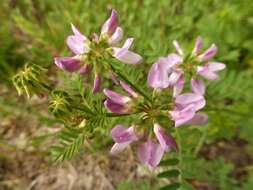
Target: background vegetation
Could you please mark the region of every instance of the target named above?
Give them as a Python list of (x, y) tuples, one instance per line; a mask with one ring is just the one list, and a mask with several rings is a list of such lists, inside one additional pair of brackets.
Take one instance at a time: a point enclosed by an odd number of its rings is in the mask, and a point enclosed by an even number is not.
[[(135, 51), (143, 55), (146, 60), (144, 64), (151, 65), (158, 56), (166, 55), (174, 50), (171, 43), (175, 39), (179, 40), (185, 49), (190, 49), (199, 34), (204, 38), (206, 48), (210, 43), (215, 42), (219, 48), (216, 59), (226, 64), (228, 68), (222, 74), (221, 81), (209, 84), (207, 95), (209, 102), (206, 110), (210, 117), (210, 123), (202, 128), (190, 127), (180, 128), (182, 147), (184, 154), (182, 162), (182, 173), (186, 183), (181, 188), (187, 190), (194, 189), (253, 190), (253, 111), (253, 40), (252, 36), (253, 26), (253, 5), (251, 0), (147, 0), (98, 0), (21, 0), (1, 1), (0, 8), (0, 82), (0, 189), (24, 189), (28, 187), (36, 189), (90, 189), (84, 183), (96, 183), (92, 180), (82, 181), (82, 176), (99, 176), (105, 184), (105, 189), (115, 188), (120, 190), (131, 189), (155, 189), (161, 184), (166, 183), (166, 179), (160, 180), (144, 171), (139, 172), (140, 168), (131, 156), (131, 151), (125, 154), (131, 162), (122, 161), (122, 157), (110, 159), (106, 158), (112, 142), (105, 129), (101, 130), (92, 145), (84, 145), (77, 157), (61, 166), (52, 165), (48, 151), (49, 146), (55, 143), (53, 138), (58, 132), (60, 122), (48, 115), (45, 98), (34, 98), (29, 102), (25, 101), (24, 97), (18, 97), (11, 83), (11, 77), (27, 62), (39, 65), (49, 69), (48, 77), (57, 82), (61, 81), (70, 82), (68, 77), (57, 71), (53, 62), (53, 57), (59, 55), (68, 55), (68, 50), (65, 44), (65, 37), (71, 33), (70, 23), (74, 23), (82, 31), (88, 35), (95, 31), (99, 32), (101, 24), (107, 17), (110, 9), (115, 8), (120, 13), (120, 22), (126, 35), (135, 37)], [(144, 73), (148, 72), (149, 66), (143, 67), (139, 66), (138, 76), (130, 71), (129, 76), (135, 80), (145, 77)], [(65, 184), (66, 175), (63, 171), (70, 173), (72, 184)], [(53, 172), (56, 176), (47, 179)], [(100, 166), (98, 170), (95, 166), (98, 162)], [(89, 166), (91, 175), (84, 172), (89, 170)]]

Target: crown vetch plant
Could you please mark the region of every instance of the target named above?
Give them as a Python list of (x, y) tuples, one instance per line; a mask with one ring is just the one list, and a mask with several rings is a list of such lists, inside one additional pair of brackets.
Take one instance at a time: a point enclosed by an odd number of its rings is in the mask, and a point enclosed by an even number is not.
[[(102, 26), (100, 36), (94, 33), (91, 38), (84, 35), (71, 23), (73, 34), (67, 37), (66, 43), (74, 55), (67, 57), (54, 57), (55, 65), (67, 73), (71, 72), (76, 77), (75, 81), (78, 85), (78, 90), (58, 90), (56, 86), (50, 88), (45, 79), (45, 70), (33, 65), (27, 67), (12, 79), (20, 95), (24, 91), (29, 97), (34, 94), (49, 93), (50, 97), (49, 110), (56, 117), (63, 120), (66, 127), (60, 135), (61, 140), (60, 145), (53, 148), (53, 152), (56, 162), (71, 158), (81, 146), (85, 139), (89, 140), (94, 137), (95, 131), (102, 127), (115, 118), (124, 118), (129, 117), (130, 122), (118, 124), (110, 130), (110, 135), (115, 143), (110, 150), (112, 154), (118, 153), (131, 144), (136, 148), (137, 156), (142, 163), (153, 169), (159, 164), (164, 154), (172, 149), (180, 153), (180, 144), (174, 136), (177, 127), (184, 125), (203, 125), (208, 123), (208, 116), (200, 111), (206, 106), (205, 91), (206, 87), (203, 79), (210, 80), (219, 80), (218, 72), (225, 68), (225, 64), (212, 61), (217, 51), (217, 47), (213, 44), (205, 51), (201, 53), (202, 41), (201, 37), (197, 38), (193, 49), (190, 53), (183, 51), (177, 41), (172, 42), (178, 53), (171, 53), (166, 56), (160, 57), (152, 65), (147, 76), (147, 84), (148, 88), (144, 88), (139, 85), (139, 81), (131, 81), (125, 73), (120, 62), (131, 64), (130, 68), (143, 61), (142, 57), (129, 49), (134, 39), (128, 37), (121, 48), (120, 43), (123, 37), (123, 30), (118, 23), (118, 13), (113, 9), (111, 15)], [(88, 79), (92, 71), (95, 80), (90, 84)], [(102, 80), (106, 82), (102, 85)]]

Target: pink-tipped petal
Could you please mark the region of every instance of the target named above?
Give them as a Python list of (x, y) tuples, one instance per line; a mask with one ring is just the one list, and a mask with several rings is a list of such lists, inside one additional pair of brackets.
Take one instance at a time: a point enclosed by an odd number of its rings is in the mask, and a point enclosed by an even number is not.
[(136, 98), (137, 96), (138, 98), (138, 94), (127, 84), (122, 81), (120, 81), (120, 84), (122, 88), (132, 96)]
[(90, 72), (92, 69), (92, 65), (88, 64), (86, 64), (82, 67), (81, 68), (79, 71), (79, 72), (81, 75), (85, 75), (89, 73), (90, 73)]
[(192, 125), (206, 125), (208, 122), (208, 115), (206, 114), (195, 114), (193, 118), (187, 122), (187, 124)]
[(226, 65), (222, 63), (218, 62), (211, 62), (206, 65), (208, 65), (208, 69), (211, 71), (216, 71), (214, 72), (219, 71), (220, 71), (226, 68)]
[(177, 62), (175, 61), (171, 61), (175, 59), (164, 57), (160, 57), (157, 61), (157, 62), (152, 65), (148, 75), (148, 84), (150, 87), (157, 88), (167, 88), (169, 85), (169, 78), (168, 76), (171, 71), (171, 69), (174, 65)]
[(103, 34), (105, 33), (110, 36), (113, 35), (116, 30), (116, 29), (118, 26), (118, 15), (116, 11), (116, 10), (113, 9), (110, 16), (103, 25), (102, 28), (101, 33)]
[(164, 153), (164, 151), (161, 146), (160, 144), (156, 143), (149, 139), (148, 141), (144, 143), (139, 145), (137, 150), (137, 154), (139, 159), (142, 163), (146, 165), (152, 170), (159, 164), (161, 160)]
[(215, 72), (210, 70), (207, 64), (203, 66), (198, 66), (197, 69), (197, 73), (201, 76), (208, 80), (217, 80), (219, 79), (219, 75)]
[(179, 55), (183, 55), (183, 51), (180, 46), (178, 41), (176, 39), (175, 41), (174, 39), (173, 44), (176, 50)]
[(113, 35), (108, 39), (108, 43), (111, 45), (115, 45), (119, 43), (123, 36), (123, 29), (121, 27), (117, 27), (117, 28)]
[(119, 85), (119, 80), (114, 73), (111, 73), (111, 78), (113, 82), (117, 85)]
[(87, 37), (82, 34), (71, 22), (71, 27), (73, 32), (75, 36), (77, 36), (84, 41), (85, 40), (87, 40)]
[(93, 91), (92, 89), (93, 94), (94, 94), (100, 91), (100, 88), (102, 79), (100, 75), (98, 74), (96, 74), (95, 77), (93, 85)]
[(180, 70), (176, 70), (172, 72), (169, 77), (169, 86), (174, 86), (176, 84), (183, 74), (183, 71)]
[(81, 62), (73, 57), (57, 57), (53, 59), (55, 60), (54, 61), (57, 66), (62, 69), (69, 72), (73, 72), (79, 70), (81, 66)]
[(120, 61), (124, 63), (131, 64), (137, 64), (141, 62), (142, 61), (142, 57), (138, 54), (128, 50), (129, 49), (123, 48), (113, 48), (113, 56)]
[(197, 55), (198, 54), (200, 49), (201, 49), (202, 45), (202, 38), (201, 37), (197, 37), (194, 48), (193, 49), (192, 53), (193, 55)]
[(213, 56), (214, 58), (214, 56), (217, 52), (217, 48), (215, 44), (212, 44), (211, 47), (210, 47), (202, 54), (198, 56), (198, 59), (201, 61), (207, 61), (211, 59)]
[(108, 43), (111, 45), (115, 45), (122, 39), (123, 35), (123, 29), (121, 27), (117, 27), (117, 28), (113, 35), (108, 39)]
[(124, 105), (116, 103), (110, 99), (108, 99), (104, 102), (104, 106), (107, 107), (105, 108), (114, 113), (120, 114), (122, 114), (126, 113), (126, 109)]
[(125, 149), (131, 142), (125, 142), (123, 143), (115, 143), (112, 147), (110, 151), (111, 154), (114, 155), (119, 153)]
[(136, 135), (135, 136), (134, 126), (132, 126), (128, 128), (126, 128), (122, 125), (117, 125), (111, 130), (110, 134), (115, 142), (119, 143), (130, 142), (136, 141), (138, 139)]
[(192, 93), (186, 93), (182, 94), (176, 97), (175, 102), (177, 105), (181, 105), (180, 106), (185, 108), (186, 107), (189, 105), (194, 105), (195, 111), (196, 111), (204, 107), (206, 102), (205, 101), (204, 97), (201, 95), (196, 94)]
[(172, 118), (175, 122), (175, 127), (178, 127), (184, 124), (185, 124), (193, 118), (195, 114), (195, 110), (194, 105), (190, 105), (185, 108), (181, 110), (177, 110), (171, 111), (169, 113)]
[(126, 40), (123, 45), (122, 48), (127, 49), (129, 49), (133, 43), (134, 39), (135, 38), (130, 38), (126, 39)]
[(72, 35), (67, 37), (67, 43), (68, 47), (72, 50), (71, 51), (77, 55), (85, 53), (89, 51), (89, 48), (85, 40), (84, 40), (78, 36), (74, 35)]
[(118, 93), (108, 89), (104, 89), (103, 91), (106, 96), (110, 99), (116, 103), (120, 104), (124, 104), (132, 100), (130, 99), (132, 98), (130, 98), (126, 96), (124, 96)]
[(164, 151), (168, 151), (171, 147), (172, 148), (176, 150), (178, 150), (178, 147), (176, 142), (174, 138), (168, 133), (158, 124), (154, 124), (154, 132), (160, 144)]
[(203, 81), (202, 80), (198, 80), (193, 78), (191, 80), (191, 86), (192, 90), (195, 94), (204, 95), (205, 91), (205, 85)]
[(182, 61), (182, 57), (174, 53), (172, 53), (167, 56), (168, 67), (170, 67), (170, 68), (178, 64), (181, 64), (183, 60)]
[(182, 91), (184, 86), (184, 75), (182, 75), (174, 86), (173, 89), (173, 97), (175, 97), (179, 95)]

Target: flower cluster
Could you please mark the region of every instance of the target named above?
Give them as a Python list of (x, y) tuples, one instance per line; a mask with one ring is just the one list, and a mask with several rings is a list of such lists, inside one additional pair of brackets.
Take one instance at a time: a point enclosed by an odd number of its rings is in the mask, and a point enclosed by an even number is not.
[(108, 54), (122, 62), (128, 64), (137, 64), (141, 62), (143, 58), (139, 55), (129, 50), (134, 40), (133, 38), (128, 38), (125, 42), (122, 47), (117, 47), (117, 46), (123, 37), (123, 32), (122, 28), (118, 24), (118, 15), (116, 11), (112, 9), (111, 15), (105, 22), (102, 26), (100, 36), (94, 33), (91, 39), (84, 35), (72, 24), (71, 25), (74, 35), (68, 36), (66, 42), (71, 51), (73, 52), (74, 56), (68, 57), (55, 57), (54, 61), (57, 66), (62, 69), (69, 72), (78, 72), (83, 75), (89, 73), (94, 67), (94, 73), (95, 77), (93, 85), (93, 93), (99, 92), (101, 81), (101, 74), (103, 71), (103, 69), (108, 69), (106, 65), (102, 65), (102, 61), (105, 57)]
[(130, 144), (136, 141), (142, 142), (137, 146), (137, 154), (139, 159), (143, 164), (147, 165), (150, 169), (154, 169), (159, 163), (162, 158), (163, 154), (171, 149), (173, 149), (177, 150), (178, 148), (176, 143), (173, 137), (162, 128), (159, 124), (155, 123), (153, 127), (153, 130), (155, 134), (156, 138), (158, 142), (157, 143), (155, 139), (149, 138), (142, 134), (138, 134), (137, 129), (138, 131), (138, 126), (134, 125), (128, 128), (126, 128), (122, 125), (116, 125), (111, 131), (111, 135), (115, 143), (111, 149), (111, 153), (114, 154), (120, 152)]
[[(164, 153), (172, 149), (177, 151), (178, 147), (175, 140), (168, 130), (168, 126), (162, 127), (157, 116), (165, 116), (174, 123), (174, 127), (178, 127), (184, 124), (197, 125), (203, 125), (207, 123), (208, 119), (208, 115), (198, 112), (206, 106), (206, 101), (204, 96), (206, 88), (204, 82), (201, 77), (208, 80), (215, 80), (219, 79), (218, 72), (225, 68), (224, 63), (214, 62), (212, 60), (218, 49), (214, 44), (204, 52), (200, 52), (202, 45), (202, 39), (198, 37), (192, 52), (188, 54), (184, 52), (177, 41), (172, 42), (176, 49), (177, 53), (172, 53), (165, 57), (159, 57), (156, 62), (152, 65), (147, 78), (147, 82), (148, 86), (153, 88), (153, 94), (152, 98), (141, 93), (133, 83), (127, 81), (118, 73), (113, 70), (111, 65), (107, 65), (105, 59), (108, 54), (122, 62), (128, 64), (136, 64), (142, 61), (141, 56), (129, 50), (133, 42), (133, 38), (128, 38), (122, 47), (117, 47), (123, 36), (123, 32), (122, 28), (118, 26), (118, 13), (113, 9), (111, 15), (103, 25), (99, 36), (96, 34), (90, 39), (79, 32), (77, 28), (72, 24), (73, 35), (67, 37), (67, 44), (74, 54), (72, 57), (55, 57), (55, 64), (60, 68), (69, 72), (78, 72), (82, 75), (88, 73), (93, 69), (95, 74), (95, 79), (93, 83), (93, 93), (99, 92), (103, 71), (111, 72), (111, 77), (115, 84), (120, 86), (128, 95), (124, 95), (108, 88), (104, 88), (103, 92), (106, 97), (104, 105), (107, 110), (114, 113), (119, 117), (123, 115), (140, 114), (140, 119), (149, 121), (147, 122), (136, 122), (127, 128), (121, 124), (115, 126), (110, 133), (115, 143), (111, 149), (112, 154), (118, 153), (132, 143), (136, 144), (137, 153), (139, 160), (151, 169), (155, 168), (159, 163), (162, 158)], [(161, 93), (158, 92), (171, 88), (173, 91), (171, 98), (167, 98), (168, 102), (164, 102), (165, 98), (159, 100)], [(184, 86), (188, 83), (191, 88), (191, 92), (184, 92)]]
[[(177, 54), (173, 53), (168, 55), (167, 57), (163, 57), (159, 58), (157, 62), (153, 64), (149, 72), (148, 77), (148, 85), (156, 90), (159, 89), (173, 88), (173, 94), (175, 105), (172, 111), (169, 112), (171, 117), (175, 122), (175, 128), (183, 124), (203, 124), (207, 122), (208, 117), (204, 114), (197, 114), (196, 112), (203, 108), (205, 105), (204, 92), (205, 94), (205, 86), (203, 81), (197, 78), (200, 76), (208, 80), (215, 80), (219, 79), (217, 72), (224, 69), (225, 65), (219, 62), (212, 62), (211, 60), (216, 53), (217, 52), (217, 48), (215, 44), (212, 44), (211, 47), (202, 53), (199, 53), (201, 49), (202, 45), (202, 40), (200, 36), (196, 40), (194, 48), (190, 54), (185, 54), (177, 41), (174, 41), (173, 44), (177, 50)], [(185, 74), (190, 74), (190, 82), (193, 93), (187, 93), (181, 94), (184, 86), (185, 80)]]

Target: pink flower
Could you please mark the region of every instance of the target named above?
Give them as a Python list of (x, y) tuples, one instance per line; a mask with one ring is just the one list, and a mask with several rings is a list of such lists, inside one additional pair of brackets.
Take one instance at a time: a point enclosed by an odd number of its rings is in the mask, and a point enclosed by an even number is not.
[(181, 63), (182, 61), (181, 57), (175, 54), (171, 54), (167, 56), (169, 57), (162, 57), (158, 59), (156, 63), (153, 64), (149, 72), (148, 77), (148, 84), (150, 87), (157, 88), (167, 88), (167, 87), (175, 85), (182, 75), (183, 74), (181, 69), (177, 69), (176, 66), (176, 65)]
[(88, 52), (89, 52), (89, 45), (90, 41), (82, 34), (79, 31), (72, 23), (71, 26), (71, 27), (74, 34), (67, 37), (67, 44), (71, 50), (75, 55), (74, 57), (61, 57), (63, 58), (57, 57), (54, 60), (54, 61), (57, 66), (62, 69), (69, 72), (79, 71), (79, 69), (82, 74), (83, 72), (82, 64), (83, 66), (83, 64), (80, 58), (82, 55)]
[(74, 34), (75, 35), (71, 35), (67, 37), (67, 44), (74, 54), (79, 55), (86, 53), (89, 51), (89, 42), (88, 38), (79, 32), (79, 31), (72, 23), (71, 25), (72, 30)]
[[(120, 94), (114, 91), (107, 89), (102, 90), (107, 97), (107, 99), (104, 103), (105, 107), (110, 111), (115, 113), (122, 114), (126, 113), (130, 111), (131, 107), (132, 98)], [(120, 80), (120, 84), (123, 89), (131, 96), (134, 98), (138, 98), (138, 94), (128, 85), (121, 81)]]
[(79, 70), (81, 67), (81, 62), (77, 59), (74, 57), (55, 57), (54, 60), (55, 64), (60, 68), (69, 72), (73, 72)]
[[(86, 74), (90, 72), (92, 68), (96, 69), (94, 72), (95, 78), (93, 84), (93, 93), (99, 92), (99, 87), (101, 83), (101, 75), (97, 74), (101, 72), (102, 69), (97, 68), (90, 64), (94, 63), (92, 60), (89, 64), (91, 54), (95, 60), (97, 55), (100, 61), (104, 54), (109, 53), (114, 57), (120, 61), (129, 64), (137, 64), (142, 61), (142, 57), (138, 54), (131, 51), (129, 49), (133, 42), (133, 38), (128, 38), (124, 44), (121, 48), (115, 46), (119, 43), (123, 36), (123, 32), (122, 28), (118, 26), (118, 15), (117, 11), (113, 9), (109, 18), (105, 22), (102, 26), (100, 36), (94, 33), (92, 38), (90, 40), (84, 35), (72, 24), (71, 25), (73, 35), (68, 36), (66, 42), (71, 51), (76, 55), (72, 57), (55, 58), (55, 64), (60, 68), (66, 71), (71, 72), (75, 72), (79, 71), (81, 75)], [(104, 49), (97, 51), (97, 47), (101, 48), (101, 44)]]
[(113, 9), (111, 13), (111, 16), (107, 19), (103, 25), (101, 30), (101, 34), (107, 34), (108, 36), (112, 36), (116, 30), (118, 26), (118, 12), (117, 14), (116, 10)]
[[(157, 138), (158, 142), (157, 143), (155, 139), (148, 138), (146, 142), (139, 144), (137, 148), (137, 155), (139, 159), (143, 164), (147, 165), (150, 169), (154, 169), (160, 162), (164, 153), (168, 151), (172, 148), (176, 150), (178, 149), (177, 145), (173, 137), (168, 133), (158, 124), (154, 124), (154, 132)], [(135, 126), (132, 126), (128, 128), (126, 128), (122, 125), (116, 125), (111, 131), (111, 135), (115, 143), (111, 149), (111, 153), (114, 154), (118, 153), (125, 149), (127, 146), (133, 142), (140, 140), (142, 137), (137, 135), (135, 131)]]
[(128, 127), (130, 128), (125, 128), (123, 125), (119, 124), (120, 125), (116, 125), (111, 131), (110, 134), (115, 142), (115, 143), (111, 149), (110, 153), (115, 154), (120, 152), (124, 149), (130, 144), (133, 142), (138, 140), (139, 139), (137, 135), (136, 136), (134, 129), (135, 131), (134, 126)]
[(140, 55), (133, 52), (129, 50), (129, 49), (132, 44), (134, 39), (132, 38), (128, 38), (125, 42), (122, 48), (114, 47), (113, 48), (113, 56), (117, 59), (125, 63), (130, 64), (137, 64), (141, 62), (142, 61), (142, 57)]
[(164, 88), (173, 87), (173, 97), (175, 97), (181, 93), (183, 89), (184, 85), (184, 75), (185, 69), (189, 70), (193, 73), (197, 73), (207, 79), (213, 80), (218, 79), (217, 72), (225, 68), (225, 65), (221, 63), (211, 63), (209, 62), (203, 66), (197, 66), (193, 63), (189, 63), (192, 59), (197, 62), (201, 62), (208, 61), (216, 54), (217, 48), (214, 44), (203, 53), (199, 54), (200, 50), (202, 46), (202, 40), (199, 36), (196, 40), (195, 44), (189, 59), (189, 57), (185, 58), (184, 53), (178, 41), (174, 40), (173, 43), (178, 54), (169, 54), (168, 57), (162, 57), (158, 59), (158, 61), (153, 64), (149, 72), (148, 77), (148, 86), (155, 88)]
[(148, 141), (139, 145), (137, 149), (137, 155), (139, 159), (142, 163), (146, 165), (152, 170), (159, 164), (163, 156), (164, 152), (163, 148), (162, 147), (159, 143), (157, 143), (150, 139), (148, 139)]
[(192, 77), (191, 81), (191, 85), (192, 91), (195, 93), (185, 93), (180, 95), (176, 95), (175, 98), (175, 105), (173, 111), (169, 111), (170, 115), (175, 122), (175, 127), (177, 127), (183, 124), (203, 125), (207, 123), (208, 119), (207, 115), (203, 114), (198, 114), (197, 112), (205, 106), (206, 102), (203, 96), (205, 92), (205, 86), (203, 82), (204, 81), (193, 79)]
[[(217, 73), (217, 72), (222, 70), (225, 69), (225, 64), (216, 62), (208, 62), (208, 63), (202, 66), (197, 66), (196, 71), (197, 69), (197, 73), (206, 79), (211, 80), (217, 80), (219, 77)], [(210, 61), (216, 54), (217, 52), (217, 48), (215, 44), (212, 44), (206, 51), (201, 54), (199, 54), (199, 52), (202, 46), (202, 38), (200, 37), (199, 36), (196, 40), (195, 45), (192, 51), (191, 56), (196, 57), (196, 60), (200, 62)], [(176, 41), (173, 42), (175, 48), (180, 56), (184, 56), (182, 55), (184, 54), (178, 42)]]
[(195, 94), (204, 95), (205, 91), (205, 85), (203, 81), (202, 80), (198, 80), (193, 78), (191, 80), (191, 86), (192, 90)]
[(100, 75), (98, 74), (96, 74), (95, 77), (93, 87), (93, 91), (92, 89), (93, 94), (94, 94), (100, 91), (101, 81), (102, 79)]
[(225, 64), (217, 62), (210, 62), (208, 63), (203, 66), (198, 66), (197, 69), (198, 74), (205, 78), (205, 79), (210, 80), (215, 80), (219, 79), (219, 75), (217, 73), (222, 70), (226, 68)]
[(163, 149), (163, 150), (167, 152), (171, 148), (176, 149), (174, 150), (178, 150), (178, 147), (175, 140), (170, 134), (166, 132), (164, 128), (162, 128), (159, 124), (155, 123), (154, 126), (154, 132), (156, 136), (156, 137)]

